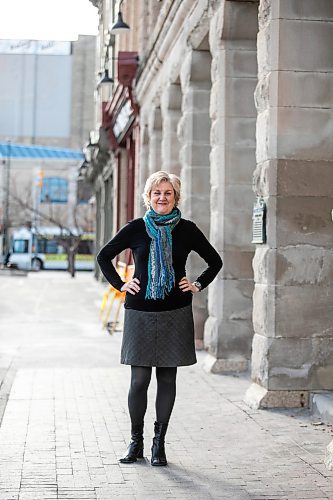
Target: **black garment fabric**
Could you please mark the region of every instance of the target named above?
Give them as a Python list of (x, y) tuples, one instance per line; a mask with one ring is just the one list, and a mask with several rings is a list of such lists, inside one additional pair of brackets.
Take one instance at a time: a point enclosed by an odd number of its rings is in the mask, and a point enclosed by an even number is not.
[(131, 309), (125, 309), (123, 334), (120, 360), (122, 364), (144, 366), (168, 367), (187, 366), (197, 363), (195, 348), (194, 335), (194, 325), (192, 309), (192, 304), (183, 308), (180, 308), (169, 311), (139, 311)]
[[(137, 425), (143, 422), (147, 407), (147, 392), (151, 379), (152, 367), (131, 366), (131, 383), (128, 398), (128, 406), (132, 425)], [(176, 395), (176, 383), (177, 367), (164, 367), (162, 368), (156, 368), (157, 389), (155, 405), (156, 411), (156, 420), (160, 423), (168, 423), (173, 409)]]
[(202, 232), (193, 222), (182, 218), (172, 232), (172, 250), (173, 266), (175, 274), (175, 285), (169, 294), (163, 299), (145, 299), (146, 288), (148, 281), (148, 263), (151, 239), (147, 234), (143, 218), (138, 218), (129, 222), (102, 248), (97, 256), (97, 260), (103, 274), (109, 283), (119, 291), (124, 284), (111, 261), (120, 253), (129, 247), (132, 251), (135, 265), (134, 278), (138, 278), (140, 282), (140, 291), (134, 295), (126, 293), (124, 308), (145, 311), (161, 311), (172, 310), (184, 307), (192, 303), (192, 293), (188, 291), (184, 292), (179, 287), (178, 283), (186, 274), (186, 262), (190, 252), (194, 251), (205, 260), (208, 266), (196, 280), (200, 282), (203, 289), (208, 286), (218, 273), (222, 266), (221, 258)]

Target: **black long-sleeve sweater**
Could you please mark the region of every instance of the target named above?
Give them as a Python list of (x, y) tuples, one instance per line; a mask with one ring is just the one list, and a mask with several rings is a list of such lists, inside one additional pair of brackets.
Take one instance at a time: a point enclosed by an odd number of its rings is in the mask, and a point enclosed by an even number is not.
[(128, 248), (132, 250), (135, 266), (133, 278), (137, 278), (140, 282), (140, 291), (134, 295), (126, 293), (124, 308), (146, 311), (161, 311), (177, 309), (191, 304), (192, 298), (192, 291), (183, 292), (179, 287), (179, 282), (186, 274), (185, 266), (188, 255), (193, 250), (205, 260), (208, 266), (197, 279), (204, 289), (215, 277), (223, 265), (221, 258), (202, 232), (193, 222), (182, 218), (172, 231), (172, 248), (173, 266), (175, 274), (175, 285), (168, 295), (163, 299), (145, 299), (146, 288), (148, 281), (148, 262), (151, 239), (147, 234), (143, 218), (133, 219), (128, 223), (102, 248), (97, 256), (97, 260), (104, 276), (113, 287), (120, 290), (124, 283), (114, 267), (112, 261), (119, 253)]

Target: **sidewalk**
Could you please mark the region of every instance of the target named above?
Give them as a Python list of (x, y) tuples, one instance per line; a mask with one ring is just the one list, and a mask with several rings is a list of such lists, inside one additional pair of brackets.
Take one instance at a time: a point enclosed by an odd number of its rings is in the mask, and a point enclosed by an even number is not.
[[(44, 275), (30, 277), (21, 285), (27, 302), (20, 318), (2, 315), (0, 321), (0, 341), (12, 352), (15, 347), (22, 357), (16, 359), (17, 369), (0, 429), (0, 500), (97, 499), (203, 499), (333, 499), (333, 474), (324, 467), (324, 452), (333, 437), (332, 426), (314, 425), (308, 411), (252, 411), (241, 401), (250, 382), (244, 377), (223, 376), (204, 373), (201, 365), (206, 353), (199, 352), (197, 366), (179, 368), (177, 397), (168, 432), (166, 448), (169, 467), (152, 468), (149, 461), (154, 415), (155, 376), (149, 389), (149, 401), (145, 432), (145, 459), (130, 465), (121, 464), (117, 461), (124, 453), (129, 437), (130, 425), (127, 409), (127, 394), (130, 370), (118, 362), (121, 339), (121, 331), (111, 337), (102, 332), (97, 321), (101, 287), (87, 275), (71, 281), (59, 274), (51, 277)], [(17, 328), (17, 321), (26, 321), (30, 316), (30, 336), (15, 342), (13, 336)], [(62, 309), (61, 326), (69, 332), (59, 338), (59, 329), (53, 321)], [(18, 290), (7, 283), (7, 297)], [(74, 294), (79, 310), (67, 299)], [(82, 322), (80, 332), (72, 332), (78, 321)], [(54, 303), (55, 296), (62, 297), (64, 305)], [(75, 344), (81, 353), (79, 360), (73, 351)], [(43, 287), (46, 299), (37, 293)], [(4, 327), (10, 330), (10, 336), (4, 336)], [(38, 327), (31, 314), (39, 318)], [(42, 335), (43, 329), (48, 331), (48, 337)]]

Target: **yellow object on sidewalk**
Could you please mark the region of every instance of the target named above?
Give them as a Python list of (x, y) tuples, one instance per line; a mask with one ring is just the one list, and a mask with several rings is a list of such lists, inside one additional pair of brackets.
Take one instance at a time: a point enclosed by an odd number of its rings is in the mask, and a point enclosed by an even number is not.
[[(112, 335), (116, 328), (118, 320), (121, 307), (125, 299), (126, 292), (121, 292), (109, 285), (108, 289), (104, 292), (101, 306), (99, 318), (102, 322), (102, 327), (103, 329), (107, 328), (109, 333)], [(128, 265), (122, 262), (118, 262), (117, 269), (118, 273), (125, 282), (131, 279), (133, 275), (134, 269), (134, 265)], [(109, 318), (111, 314), (114, 305), (114, 303), (116, 307), (114, 316), (111, 322), (109, 322)]]

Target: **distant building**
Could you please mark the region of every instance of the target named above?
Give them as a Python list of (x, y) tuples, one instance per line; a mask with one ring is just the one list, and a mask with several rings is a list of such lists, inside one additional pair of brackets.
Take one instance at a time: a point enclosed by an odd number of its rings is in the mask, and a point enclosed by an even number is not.
[(93, 99), (95, 82), (96, 37), (83, 35), (73, 42), (61, 41), (0, 40), (0, 65), (1, 69), (0, 90), (1, 101), (0, 112), (0, 142), (10, 138), (12, 142), (56, 146), (79, 149), (89, 138), (89, 134), (94, 122), (94, 104)]
[[(89, 142), (90, 132), (94, 123), (94, 106), (96, 37), (84, 35), (74, 42), (60, 41), (9, 40), (0, 40), (0, 65), (1, 69), (0, 90), (0, 155), (3, 167), (0, 173), (0, 230), (6, 233), (24, 220), (32, 222), (33, 215), (27, 210), (16, 210), (19, 206), (17, 197), (21, 196), (26, 205), (37, 207), (50, 216), (71, 227), (77, 222), (86, 226), (92, 231), (95, 227), (91, 223), (91, 215), (92, 206), (84, 206), (92, 196), (92, 188), (82, 178), (78, 179), (78, 170), (83, 161), (82, 147)], [(6, 187), (8, 174), (10, 178), (8, 194)]]

